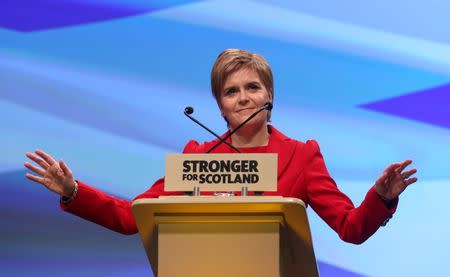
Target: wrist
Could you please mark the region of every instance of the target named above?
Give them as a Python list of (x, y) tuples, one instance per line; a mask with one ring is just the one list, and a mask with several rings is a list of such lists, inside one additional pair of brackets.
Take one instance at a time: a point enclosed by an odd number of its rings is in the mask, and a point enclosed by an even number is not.
[(60, 200), (62, 203), (67, 204), (69, 203), (76, 197), (78, 189), (78, 185), (77, 182), (74, 181), (74, 186), (72, 191), (69, 196), (62, 196)]
[(390, 208), (391, 207), (393, 207), (396, 203), (398, 199), (398, 197), (391, 199), (387, 198), (382, 195), (378, 193), (377, 193), (379, 198), (381, 199), (386, 206)]

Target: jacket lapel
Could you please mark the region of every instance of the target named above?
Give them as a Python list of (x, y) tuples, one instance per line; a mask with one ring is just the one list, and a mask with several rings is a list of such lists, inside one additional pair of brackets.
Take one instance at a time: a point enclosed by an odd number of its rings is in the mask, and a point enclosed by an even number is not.
[(287, 168), (294, 155), (298, 143), (294, 140), (289, 138), (277, 130), (271, 125), (269, 125), (269, 129), (270, 135), (269, 143), (267, 151), (269, 153), (278, 153), (278, 175), (277, 173), (278, 179), (282, 175)]

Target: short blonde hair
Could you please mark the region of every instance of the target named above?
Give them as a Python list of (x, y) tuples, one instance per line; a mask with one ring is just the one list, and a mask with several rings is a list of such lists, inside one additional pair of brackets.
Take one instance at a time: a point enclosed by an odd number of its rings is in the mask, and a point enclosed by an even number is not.
[[(211, 72), (211, 88), (213, 96), (220, 107), (220, 97), (227, 79), (231, 74), (242, 69), (250, 68), (257, 72), (263, 84), (268, 91), (273, 101), (274, 95), (273, 75), (269, 64), (261, 55), (244, 50), (236, 49), (227, 49), (218, 55)], [(270, 110), (268, 116), (268, 122), (270, 119)]]

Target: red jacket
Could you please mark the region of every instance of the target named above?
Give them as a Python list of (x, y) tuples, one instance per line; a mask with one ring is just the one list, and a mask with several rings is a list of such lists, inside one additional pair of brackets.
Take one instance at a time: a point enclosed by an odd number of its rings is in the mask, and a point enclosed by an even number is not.
[[(278, 153), (278, 190), (274, 192), (265, 192), (264, 195), (276, 195), (299, 198), (312, 207), (315, 212), (345, 241), (358, 244), (363, 242), (368, 238), (381, 226), (391, 218), (396, 209), (397, 203), (390, 208), (380, 199), (373, 186), (368, 192), (364, 200), (359, 207), (355, 208), (351, 200), (337, 188), (336, 184), (327, 171), (324, 161), (317, 142), (313, 140), (309, 140), (305, 143), (288, 138), (273, 127), (269, 126), (270, 137), (268, 146), (243, 149), (243, 152), (257, 152)], [(76, 197), (67, 205), (61, 204), (62, 209), (115, 231), (125, 234), (136, 234), (137, 228), (131, 210), (131, 201), (114, 197), (106, 194), (79, 181), (78, 182), (79, 187)], [(135, 198), (156, 198), (162, 195), (179, 195), (179, 192), (164, 192), (164, 177), (155, 182), (153, 186), (145, 192)], [(218, 140), (213, 141), (202, 144), (192, 140), (185, 146), (184, 153), (204, 153), (212, 147)], [(217, 153), (234, 153), (227, 145), (222, 144), (212, 152)]]

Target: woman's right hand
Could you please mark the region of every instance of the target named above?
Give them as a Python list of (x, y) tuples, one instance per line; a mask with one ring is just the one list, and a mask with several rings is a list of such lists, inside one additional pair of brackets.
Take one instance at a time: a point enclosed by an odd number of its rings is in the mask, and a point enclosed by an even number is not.
[(52, 157), (48, 154), (40, 150), (36, 150), (35, 153), (27, 152), (26, 156), (40, 166), (40, 167), (32, 165), (28, 162), (25, 162), (24, 166), (36, 173), (38, 176), (26, 172), (26, 177), (31, 180), (38, 183), (42, 184), (50, 190), (58, 194), (58, 195), (70, 198), (74, 192), (77, 185), (73, 177), (72, 173), (62, 159), (58, 162)]

